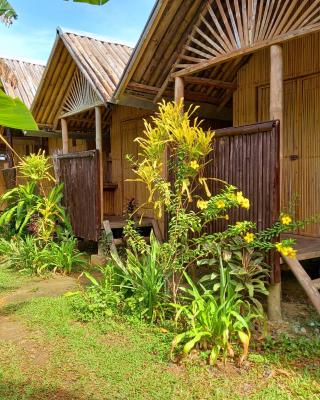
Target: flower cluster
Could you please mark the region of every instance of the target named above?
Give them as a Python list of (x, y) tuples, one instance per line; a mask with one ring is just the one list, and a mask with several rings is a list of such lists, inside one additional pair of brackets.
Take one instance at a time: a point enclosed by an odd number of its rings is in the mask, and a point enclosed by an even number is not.
[(289, 258), (294, 259), (296, 258), (297, 250), (294, 250), (293, 247), (287, 245), (282, 242), (280, 242), (276, 244), (276, 248), (280, 253)]
[(249, 199), (244, 197), (242, 192), (237, 192), (236, 197), (238, 204), (242, 207), (246, 209), (249, 209), (250, 207), (250, 203)]
[(292, 218), (287, 214), (281, 214), (280, 218), (280, 222), (284, 225), (290, 225), (292, 222)]

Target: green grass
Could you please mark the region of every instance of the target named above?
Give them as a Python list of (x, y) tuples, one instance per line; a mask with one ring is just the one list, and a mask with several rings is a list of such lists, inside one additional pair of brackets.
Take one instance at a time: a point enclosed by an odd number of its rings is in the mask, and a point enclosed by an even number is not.
[[(180, 366), (170, 363), (168, 356), (170, 348), (171, 335), (162, 333), (157, 327), (153, 329), (140, 324), (134, 324), (121, 320), (112, 320), (101, 323), (91, 323), (83, 325), (76, 321), (68, 298), (49, 299), (41, 298), (26, 304), (22, 304), (9, 310), (21, 336), (20, 341), (2, 341), (0, 356), (0, 400), (81, 399), (101, 400), (132, 399), (136, 400), (145, 399), (183, 399), (216, 400), (232, 399), (265, 400), (318, 399), (320, 395), (320, 346), (319, 341), (313, 340), (309, 343), (300, 343), (289, 356), (288, 350), (296, 342), (284, 338), (280, 343), (270, 342), (264, 352), (258, 351), (252, 354), (250, 362), (245, 368), (239, 369), (231, 365), (213, 369), (192, 361)], [(299, 345), (305, 348), (299, 353)]]
[(26, 281), (31, 278), (27, 276), (20, 273), (16, 271), (13, 271), (9, 269), (2, 265), (0, 265), (0, 296), (4, 293), (12, 291), (20, 287)]

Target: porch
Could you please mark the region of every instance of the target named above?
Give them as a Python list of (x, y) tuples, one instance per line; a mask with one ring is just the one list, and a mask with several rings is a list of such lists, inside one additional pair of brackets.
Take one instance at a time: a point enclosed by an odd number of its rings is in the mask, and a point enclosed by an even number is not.
[[(295, 248), (297, 251), (297, 260), (301, 261), (313, 259), (320, 258), (320, 237), (314, 237), (306, 236), (295, 234), (283, 234), (280, 239), (290, 239), (290, 238), (294, 239), (296, 243)], [(283, 260), (281, 260), (281, 263), (284, 264)]]

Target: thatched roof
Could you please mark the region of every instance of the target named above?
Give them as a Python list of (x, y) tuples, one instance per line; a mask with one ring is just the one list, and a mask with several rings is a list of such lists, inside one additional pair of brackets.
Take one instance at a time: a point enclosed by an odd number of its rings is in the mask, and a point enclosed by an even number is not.
[(207, 103), (211, 104), (211, 115), (221, 117), (223, 111), (231, 110), (233, 93), (236, 88), (237, 75), (242, 66), (248, 61), (254, 52), (276, 43), (283, 43), (320, 30), (320, 8), (319, 1), (315, 0), (289, 2), (285, 0), (271, 1), (260, 0), (256, 1), (188, 0), (157, 0), (149, 19), (116, 91), (113, 101), (122, 104), (137, 105), (138, 101), (145, 106), (156, 103), (163, 98), (173, 99), (174, 78), (178, 76), (183, 77), (185, 85), (185, 99), (198, 104)]
[[(105, 104), (109, 102), (112, 96), (130, 56), (132, 49), (126, 45), (117, 43), (113, 43), (104, 38), (81, 32), (76, 32), (68, 31), (58, 28), (56, 40), (49, 58), (47, 66), (31, 109), (38, 124), (49, 127), (57, 128), (57, 120), (60, 116), (65, 99), (69, 92), (72, 81), (76, 72), (81, 74), (89, 85), (89, 89), (94, 91), (94, 95), (99, 100), (101, 104)], [(82, 119), (89, 119), (89, 115), (83, 115)]]
[[(121, 104), (146, 106), (151, 105), (160, 100), (162, 96), (171, 99), (173, 98), (173, 83), (170, 79), (173, 65), (177, 62), (178, 55), (186, 42), (207, 1), (201, 0), (157, 0), (153, 10), (116, 91), (113, 101)], [(194, 103), (210, 104), (210, 111), (216, 109), (216, 113), (225, 118), (230, 117), (230, 111), (225, 113), (219, 109), (221, 102), (225, 95), (225, 89), (218, 88), (204, 88), (199, 85), (187, 84), (185, 88), (185, 99)], [(201, 76), (233, 82), (239, 66), (239, 60), (236, 65), (232, 65), (228, 68), (222, 68), (218, 71), (205, 71)], [(157, 100), (158, 93), (165, 84), (166, 89)]]
[[(5, 93), (13, 97), (17, 97), (21, 99), (29, 109), (30, 107), (35, 95), (45, 68), (45, 65), (37, 62), (27, 61), (15, 59), (0, 58), (0, 62), (4, 64), (10, 73), (10, 79), (8, 80), (1, 78), (1, 82)], [(12, 85), (9, 80), (14, 81)]]

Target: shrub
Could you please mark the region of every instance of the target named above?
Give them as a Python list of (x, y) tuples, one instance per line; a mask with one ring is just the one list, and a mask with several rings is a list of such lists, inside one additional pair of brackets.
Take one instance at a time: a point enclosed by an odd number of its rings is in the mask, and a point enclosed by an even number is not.
[(31, 234), (43, 242), (47, 242), (54, 238), (58, 226), (71, 230), (69, 222), (64, 209), (61, 204), (63, 184), (55, 186), (46, 193), (44, 185), (53, 181), (53, 179), (49, 173), (50, 166), (49, 159), (43, 155), (40, 151), (37, 155), (33, 154), (23, 159), (18, 167), (18, 172), (23, 177), (28, 179), (27, 182), (9, 190), (1, 196), (1, 202), (6, 206), (0, 218), (0, 227), (5, 228), (9, 234), (24, 237)]
[(124, 293), (124, 297), (127, 301), (127, 305), (136, 313), (138, 313), (139, 317), (147, 320), (152, 323), (164, 319), (165, 315), (166, 305), (169, 300), (166, 289), (166, 282), (163, 267), (160, 262), (160, 258), (161, 246), (153, 234), (150, 235), (150, 246), (145, 246), (143, 251), (141, 246), (133, 244), (132, 248), (127, 250), (127, 256), (124, 262), (118, 257), (113, 255), (117, 275), (120, 280), (119, 290)]
[(0, 252), (1, 262), (10, 268), (23, 272), (41, 275), (51, 271), (56, 272), (70, 273), (74, 267), (86, 264), (84, 257), (76, 248), (76, 240), (73, 238), (69, 238), (60, 243), (50, 242), (43, 245), (30, 236), (27, 236), (23, 239), (18, 237), (9, 241), (5, 239), (0, 239)]
[(105, 266), (98, 269), (101, 275), (99, 280), (95, 278), (92, 274), (85, 272), (84, 274), (90, 283), (83, 291), (75, 293), (70, 293), (67, 295), (72, 296), (72, 305), (79, 319), (85, 322), (95, 319), (99, 319), (113, 316), (116, 311), (120, 311), (123, 298), (122, 293), (116, 289), (116, 282), (115, 284), (116, 277), (113, 264), (110, 263)]
[[(238, 188), (221, 181), (222, 189), (216, 193), (211, 193), (208, 184), (210, 179), (219, 181), (219, 177), (205, 177), (206, 160), (212, 149), (213, 132), (203, 130), (199, 121), (193, 116), (197, 108), (191, 107), (184, 113), (182, 103), (178, 105), (163, 102), (151, 123), (145, 122), (144, 136), (136, 139), (140, 149), (138, 159), (128, 156), (132, 164), (136, 177), (136, 181), (144, 183), (149, 193), (147, 203), (152, 206), (157, 217), (161, 219), (165, 212), (168, 217), (168, 240), (159, 246), (154, 264), (161, 266), (164, 276), (164, 281), (179, 316), (183, 317), (187, 329), (175, 338), (174, 347), (180, 342), (185, 342), (185, 352), (189, 351), (195, 346), (209, 346), (211, 353), (210, 359), (212, 364), (220, 354), (226, 358), (237, 335), (244, 347), (242, 359), (246, 356), (250, 335), (250, 321), (254, 318), (261, 318), (263, 314), (259, 298), (267, 293), (266, 286), (269, 270), (263, 260), (266, 251), (277, 250), (291, 257), (295, 257), (294, 241), (288, 240), (277, 243), (273, 240), (282, 232), (291, 231), (304, 224), (304, 222), (294, 222), (288, 214), (281, 214), (278, 222), (265, 231), (257, 232), (255, 224), (250, 221), (240, 221), (235, 224), (230, 224), (225, 231), (208, 234), (207, 227), (213, 221), (221, 219), (229, 220), (228, 212), (235, 208), (250, 209), (250, 202)], [(134, 249), (143, 254), (150, 254), (150, 245), (146, 244), (130, 222), (125, 230), (129, 247), (130, 262), (122, 268), (128, 271), (137, 264), (140, 271), (141, 256)], [(187, 273), (191, 268), (195, 270), (198, 265), (203, 265), (210, 270), (209, 277), (203, 278), (200, 288), (192, 281)], [(175, 179), (169, 180), (164, 173), (164, 153), (169, 156), (167, 160), (170, 174)], [(184, 277), (190, 287), (185, 288), (183, 282)], [(134, 210), (131, 220), (138, 210)]]

